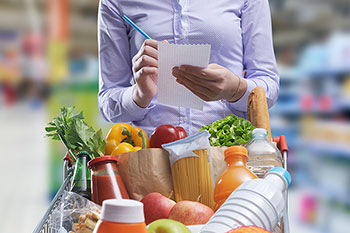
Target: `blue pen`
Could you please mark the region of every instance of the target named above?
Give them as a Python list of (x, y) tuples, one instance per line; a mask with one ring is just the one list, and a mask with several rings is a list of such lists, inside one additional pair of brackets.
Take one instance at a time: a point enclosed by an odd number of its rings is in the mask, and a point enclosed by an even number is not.
[(125, 15), (124, 14), (123, 19), (128, 23), (139, 32), (147, 39), (151, 39), (151, 37), (149, 36), (140, 28), (130, 19)]

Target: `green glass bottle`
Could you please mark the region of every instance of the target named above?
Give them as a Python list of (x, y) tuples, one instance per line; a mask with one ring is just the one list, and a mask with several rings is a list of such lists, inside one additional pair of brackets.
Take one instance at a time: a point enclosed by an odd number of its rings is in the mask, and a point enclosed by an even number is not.
[(79, 152), (77, 155), (77, 159), (74, 172), (73, 177), (71, 184), (71, 191), (76, 193), (90, 200), (91, 200), (91, 172), (87, 164), (90, 160), (91, 158), (89, 154), (89, 153), (82, 151), (84, 152)]

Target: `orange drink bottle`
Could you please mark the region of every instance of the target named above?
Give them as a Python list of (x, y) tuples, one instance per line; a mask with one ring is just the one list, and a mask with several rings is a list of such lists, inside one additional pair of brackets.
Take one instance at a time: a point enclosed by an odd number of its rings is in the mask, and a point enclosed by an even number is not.
[(147, 231), (144, 216), (143, 203), (134, 200), (122, 199), (110, 199), (103, 201), (101, 217), (96, 226), (93, 233), (111, 233), (115, 232), (122, 233), (147, 233)]
[(214, 199), (216, 203), (215, 206), (215, 211), (220, 208), (220, 207), (235, 189), (240, 185), (246, 181), (257, 178), (257, 176), (249, 170), (246, 166), (247, 161), (248, 157), (246, 148), (242, 146), (232, 146), (227, 148), (224, 152), (225, 158), (227, 165), (226, 170), (222, 174), (218, 180), (215, 187), (214, 192)]

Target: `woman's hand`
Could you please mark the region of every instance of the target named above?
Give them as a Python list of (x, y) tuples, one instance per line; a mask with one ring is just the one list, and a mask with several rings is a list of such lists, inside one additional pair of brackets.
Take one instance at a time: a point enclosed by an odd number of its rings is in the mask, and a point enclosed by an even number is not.
[(157, 75), (158, 71), (158, 41), (149, 39), (144, 41), (144, 42), (138, 53), (134, 56), (132, 60), (133, 68), (133, 73), (136, 83), (133, 95), (133, 99), (137, 105), (144, 108), (148, 106), (155, 95), (156, 95), (158, 87), (157, 84), (158, 79)]
[(247, 88), (246, 81), (234, 74), (224, 67), (216, 64), (209, 64), (209, 66), (205, 68), (186, 65), (182, 65), (179, 67), (174, 67), (172, 73), (178, 83), (183, 85), (196, 95), (205, 101), (212, 101), (224, 99), (233, 102), (239, 100), (244, 94)]

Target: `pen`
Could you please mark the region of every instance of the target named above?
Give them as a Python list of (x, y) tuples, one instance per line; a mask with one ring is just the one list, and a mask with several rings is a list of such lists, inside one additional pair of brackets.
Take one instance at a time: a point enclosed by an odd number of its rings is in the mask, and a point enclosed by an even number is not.
[(139, 32), (147, 39), (151, 39), (151, 37), (149, 36), (140, 28), (130, 19), (125, 15), (124, 14), (123, 19), (128, 23)]

